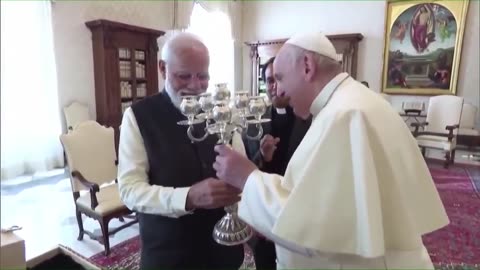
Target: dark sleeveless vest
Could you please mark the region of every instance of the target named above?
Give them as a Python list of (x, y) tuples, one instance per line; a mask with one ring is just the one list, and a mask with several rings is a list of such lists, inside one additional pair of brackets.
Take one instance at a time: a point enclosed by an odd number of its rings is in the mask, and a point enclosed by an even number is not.
[[(187, 136), (187, 127), (177, 125), (178, 121), (186, 119), (172, 103), (165, 91), (144, 99), (131, 106), (143, 139), (149, 162), (149, 184), (170, 187), (188, 187), (208, 177), (215, 177), (215, 172), (212, 167), (216, 156), (214, 147), (218, 139), (212, 136), (199, 143), (192, 143)], [(243, 246), (230, 247), (222, 246), (214, 242), (212, 234), (215, 223), (226, 213), (222, 208), (212, 210), (197, 210), (192, 214), (186, 215), (179, 218), (173, 218), (157, 215), (138, 213), (142, 246), (141, 261), (141, 269), (238, 269), (243, 261)], [(199, 125), (197, 130), (201, 130), (203, 126)]]

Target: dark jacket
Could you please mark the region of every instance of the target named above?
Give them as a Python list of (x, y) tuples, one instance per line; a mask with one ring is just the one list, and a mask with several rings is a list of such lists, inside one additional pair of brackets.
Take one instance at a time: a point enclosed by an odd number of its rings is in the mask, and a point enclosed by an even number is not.
[[(280, 175), (284, 175), (287, 166), (290, 159), (311, 125), (311, 118), (304, 120), (295, 116), (291, 107), (286, 107), (286, 115), (279, 115), (273, 106), (269, 106), (263, 118), (268, 118), (272, 121), (261, 125), (264, 131), (264, 135), (269, 134), (275, 137), (280, 137), (280, 141), (277, 146), (277, 150), (275, 151), (271, 162), (264, 162), (260, 153), (260, 142), (243, 137), (247, 155), (261, 170), (270, 173), (275, 173)], [(251, 136), (256, 134), (257, 129), (252, 126), (248, 131)]]

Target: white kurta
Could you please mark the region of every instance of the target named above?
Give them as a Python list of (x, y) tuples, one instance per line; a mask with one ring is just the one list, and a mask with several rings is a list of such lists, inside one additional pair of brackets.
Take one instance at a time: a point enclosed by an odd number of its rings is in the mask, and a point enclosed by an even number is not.
[(448, 225), (448, 219), (426, 164), (410, 131), (396, 111), (381, 97), (344, 73), (332, 80), (319, 94), (310, 108), (314, 118), (310, 128), (288, 164), (285, 177), (254, 171), (247, 180), (239, 207), (239, 216), (258, 231), (276, 242), (278, 267), (284, 269), (310, 269), (314, 268), (345, 269), (374, 268), (387, 269), (434, 269), (421, 239), (422, 235)]

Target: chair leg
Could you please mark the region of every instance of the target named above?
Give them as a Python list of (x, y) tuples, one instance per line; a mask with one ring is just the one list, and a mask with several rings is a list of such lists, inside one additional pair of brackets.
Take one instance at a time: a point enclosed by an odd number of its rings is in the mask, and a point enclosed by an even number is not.
[(446, 151), (445, 158), (444, 168), (447, 169), (451, 162), (451, 153), (449, 150), (447, 153)]
[(103, 220), (99, 221), (102, 233), (105, 250), (105, 256), (107, 256), (110, 254), (109, 235), (108, 226), (109, 220), (105, 219), (101, 219)]
[(457, 150), (453, 149), (455, 150), (452, 150), (451, 160), (451, 164), (454, 164), (455, 156), (455, 151)]
[(83, 222), (82, 218), (81, 213), (80, 211), (76, 210), (76, 216), (79, 229), (79, 234), (77, 240), (81, 241), (82, 239), (83, 241), (84, 231)]

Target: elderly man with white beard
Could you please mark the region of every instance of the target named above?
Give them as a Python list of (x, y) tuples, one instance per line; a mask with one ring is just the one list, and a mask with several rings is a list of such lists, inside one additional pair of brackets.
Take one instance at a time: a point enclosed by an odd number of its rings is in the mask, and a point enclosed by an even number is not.
[(434, 269), (430, 257), (422, 242), (422, 235), (443, 227), (449, 223), (446, 213), (425, 162), (410, 131), (396, 111), (381, 97), (345, 73), (338, 62), (335, 48), (325, 35), (318, 33), (307, 33), (294, 36), (281, 48), (274, 62), (274, 74), (277, 84), (277, 92), (288, 97), (296, 115), (304, 119), (313, 115), (311, 126), (290, 160), (284, 177), (259, 171), (253, 163), (228, 147), (216, 145), (216, 150), (219, 154), (214, 165), (217, 177), (244, 191), (238, 210), (238, 216), (276, 244), (277, 269)]
[[(214, 146), (218, 140), (212, 136), (199, 143), (192, 143), (187, 136), (186, 127), (177, 125), (178, 121), (187, 119), (178, 109), (183, 95), (197, 95), (205, 92), (209, 82), (209, 53), (205, 45), (193, 34), (181, 33), (168, 40), (162, 49), (162, 59), (159, 63), (159, 69), (165, 81), (165, 90), (155, 95), (145, 98), (133, 105), (125, 111), (122, 122), (119, 149), (118, 181), (121, 198), (128, 208), (138, 213), (141, 241), (141, 269), (238, 269), (242, 264), (244, 256), (243, 246), (228, 247), (217, 244), (212, 237), (212, 231), (216, 222), (225, 214), (223, 207), (239, 201), (239, 190), (215, 178), (215, 171), (211, 168), (215, 158)], [(234, 137), (233, 146), (244, 154), (244, 147), (240, 136)]]

